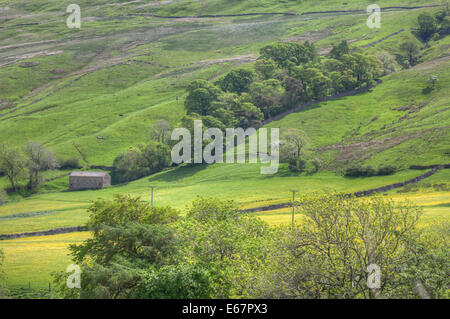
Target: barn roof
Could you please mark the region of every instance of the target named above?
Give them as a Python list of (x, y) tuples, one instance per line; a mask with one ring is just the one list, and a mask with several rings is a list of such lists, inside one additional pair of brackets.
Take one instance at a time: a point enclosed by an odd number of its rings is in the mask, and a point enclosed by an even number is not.
[(70, 176), (83, 177), (103, 177), (109, 175), (108, 173), (104, 172), (89, 172), (85, 171), (81, 172), (79, 171), (74, 172), (70, 173)]

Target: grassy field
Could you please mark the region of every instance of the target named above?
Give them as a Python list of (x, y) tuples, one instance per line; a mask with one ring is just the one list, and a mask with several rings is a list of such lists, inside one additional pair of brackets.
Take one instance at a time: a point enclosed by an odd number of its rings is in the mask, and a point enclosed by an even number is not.
[[(116, 155), (131, 145), (144, 141), (148, 138), (147, 126), (162, 118), (168, 119), (174, 126), (184, 114), (182, 99), (186, 85), (192, 80), (198, 78), (216, 78), (233, 67), (246, 61), (246, 57), (256, 57), (260, 48), (269, 43), (283, 39), (303, 41), (310, 40), (321, 50), (343, 39), (351, 40), (354, 46), (364, 45), (401, 29), (416, 27), (418, 15), (424, 11), (435, 11), (435, 9), (420, 9), (416, 10), (387, 12), (383, 14), (383, 27), (379, 29), (368, 29), (365, 24), (367, 14), (336, 14), (305, 16), (244, 17), (184, 20), (155, 18), (148, 21), (141, 21), (142, 17), (130, 18), (126, 24), (117, 21), (111, 26), (113, 20), (96, 20), (84, 22), (82, 29), (69, 31), (62, 22), (54, 29), (45, 24), (15, 27), (15, 19), (5, 22), (3, 27), (12, 33), (0, 43), (0, 64), (6, 63), (0, 70), (1, 99), (15, 105), (19, 109), (0, 118), (0, 134), (13, 144), (22, 145), (31, 139), (42, 142), (62, 156), (82, 156), (91, 164), (110, 165)], [(371, 51), (396, 53), (399, 47), (398, 39), (394, 37), (381, 47), (370, 48)], [(242, 5), (252, 8), (251, 3), (227, 5), (221, 2), (212, 2), (212, 8), (219, 4), (240, 11)], [(126, 10), (131, 13), (134, 5), (98, 7), (104, 10)], [(316, 3), (309, 1), (302, 4), (301, 8), (315, 10)], [(19, 66), (26, 61), (40, 63), (33, 67), (26, 68)], [(354, 1), (350, 6), (355, 5), (364, 9), (364, 2)], [(440, 47), (447, 44), (439, 43), (433, 46), (442, 54)], [(397, 37), (411, 37), (409, 30)], [(174, 2), (166, 7), (179, 6), (184, 2)], [(24, 31), (27, 36), (25, 40), (18, 36)], [(47, 130), (41, 129), (44, 122)], [(81, 150), (81, 154), (76, 150), (75, 145)], [(295, 2), (286, 4), (295, 6)], [(323, 5), (323, 10), (330, 9)], [(86, 2), (88, 13), (90, 7)]]
[(8, 276), (7, 283), (8, 287), (13, 288), (18, 288), (20, 287), (27, 288), (30, 282), (32, 288), (46, 288), (51, 280), (51, 273), (54, 271), (61, 271), (66, 269), (68, 265), (72, 264), (68, 249), (68, 245), (74, 243), (79, 243), (89, 238), (90, 232), (81, 232), (79, 233), (64, 234), (51, 236), (34, 237), (11, 240), (0, 241), (0, 247), (4, 252), (7, 257), (5, 260), (5, 270)]
[[(77, 1), (82, 10), (82, 29), (67, 29), (65, 8), (72, 1), (40, 0), (0, 1), (0, 139), (21, 148), (28, 140), (39, 141), (62, 157), (78, 157), (84, 165), (111, 165), (116, 155), (149, 138), (149, 125), (165, 118), (175, 127), (185, 113), (183, 105), (186, 86), (194, 79), (216, 79), (235, 67), (248, 66), (256, 59), (260, 48), (275, 41), (312, 41), (322, 54), (328, 52), (331, 45), (345, 39), (354, 47), (367, 45), (400, 30), (404, 31), (365, 50), (372, 54), (399, 54), (401, 43), (409, 39), (423, 46), (410, 29), (417, 27), (417, 16), (424, 12), (436, 12), (436, 7), (408, 10), (397, 9), (382, 12), (382, 29), (367, 29), (365, 12), (343, 13), (301, 14), (306, 12), (365, 9), (368, 1), (275, 1), (271, 0), (229, 1), (102, 1)], [(99, 191), (68, 192), (68, 176), (46, 183), (32, 196), (10, 195), (8, 204), (0, 207), (0, 234), (38, 231), (61, 227), (84, 225), (88, 218), (87, 208), (92, 201), (100, 197), (110, 199), (116, 194), (131, 194), (150, 201), (151, 186), (156, 186), (155, 205), (170, 205), (182, 211), (197, 196), (211, 196), (235, 200), (242, 209), (289, 201), (292, 189), (304, 194), (315, 192), (353, 192), (408, 180), (424, 172), (407, 169), (413, 164), (424, 165), (450, 162), (449, 110), (450, 56), (450, 36), (429, 43), (429, 47), (421, 51), (423, 63), (410, 69), (402, 70), (383, 78), (383, 83), (368, 92), (318, 104), (271, 123), (266, 127), (301, 128), (309, 135), (309, 151), (323, 160), (325, 170), (313, 175), (290, 173), (284, 164), (274, 176), (260, 175), (260, 165), (221, 164), (191, 167), (183, 166), (122, 185), (115, 185)], [(6, 256), (5, 266), (9, 286), (47, 288), (51, 271), (64, 269), (70, 262), (66, 245), (80, 242), (90, 236), (88, 232), (0, 241)], [(424, 207), (423, 226), (448, 218), (450, 210), (449, 171), (443, 170), (412, 187), (391, 191), (386, 194), (398, 200), (408, 199)], [(350, 179), (342, 177), (341, 170), (354, 163), (366, 165), (396, 164), (402, 169), (393, 176)], [(298, 14), (293, 16), (284, 15), (204, 18), (157, 18), (149, 15), (173, 16), (222, 15), (256, 12), (288, 12)], [(254, 214), (273, 225), (291, 222), (290, 208)], [(376, 2), (382, 7), (434, 5), (439, 1), (383, 1)], [(435, 89), (425, 95), (424, 89), (431, 74), (439, 77)], [(45, 178), (57, 177), (69, 171), (46, 172)], [(0, 189), (9, 186), (6, 178), (0, 176)], [(396, 110), (407, 105), (410, 109)], [(34, 66), (23, 64), (33, 62)]]

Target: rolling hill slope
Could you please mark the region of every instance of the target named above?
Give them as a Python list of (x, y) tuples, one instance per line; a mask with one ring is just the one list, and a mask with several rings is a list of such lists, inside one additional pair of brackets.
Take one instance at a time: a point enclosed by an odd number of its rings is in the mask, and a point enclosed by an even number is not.
[[(294, 174), (283, 163), (278, 173), (272, 176), (260, 175), (260, 165), (220, 164), (178, 167), (135, 181), (96, 191), (67, 192), (68, 176), (63, 176), (44, 184), (32, 195), (9, 194), (9, 203), (0, 207), (0, 235), (82, 225), (89, 219), (85, 209), (98, 197), (110, 199), (116, 194), (131, 194), (150, 201), (151, 186), (156, 187), (156, 205), (169, 205), (181, 210), (197, 196), (211, 196), (235, 200), (243, 209), (289, 201), (291, 189), (302, 193), (338, 191), (350, 193), (408, 180), (424, 172), (408, 169), (412, 165), (427, 165), (450, 162), (450, 36), (431, 41), (427, 48), (414, 34), (419, 13), (437, 11), (436, 1), (378, 1), (380, 7), (399, 7), (382, 11), (382, 29), (367, 29), (366, 1), (274, 1), (270, 0), (232, 1), (176, 1), (78, 1), (82, 11), (82, 26), (80, 30), (66, 28), (66, 7), (71, 1), (12, 1), (0, 0), (0, 139), (14, 146), (22, 146), (29, 140), (41, 142), (60, 157), (79, 157), (85, 165), (111, 165), (115, 157), (130, 147), (149, 139), (149, 124), (165, 118), (175, 127), (186, 113), (183, 105), (187, 86), (194, 79), (214, 80), (239, 66), (248, 67), (254, 62), (263, 46), (278, 41), (313, 41), (321, 54), (328, 54), (332, 45), (344, 40), (374, 55), (400, 53), (402, 43), (408, 40), (421, 45), (422, 63), (405, 71), (396, 63), (397, 72), (382, 78), (382, 83), (367, 92), (318, 103), (269, 123), (264, 127), (301, 128), (309, 135), (309, 151), (323, 162), (323, 170), (315, 174)], [(65, 246), (89, 237), (83, 234), (1, 241), (0, 246), (6, 253), (6, 269), (12, 285), (26, 285), (29, 280), (41, 287), (47, 286), (50, 271), (63, 268), (68, 261)], [(387, 193), (399, 199), (409, 198), (425, 208), (425, 223), (449, 217), (449, 170), (443, 170), (416, 185)], [(354, 164), (367, 165), (396, 164), (401, 170), (394, 175), (365, 178), (344, 178), (341, 173), (344, 168)], [(254, 214), (273, 224), (288, 222), (291, 218), (288, 209)], [(39, 268), (39, 254), (55, 248), (55, 254)], [(433, 90), (426, 90), (431, 75), (439, 78)], [(46, 172), (48, 178), (63, 175), (69, 171)], [(0, 189), (8, 186), (7, 178), (0, 176)], [(248, 13), (279, 13), (283, 14), (235, 16)]]

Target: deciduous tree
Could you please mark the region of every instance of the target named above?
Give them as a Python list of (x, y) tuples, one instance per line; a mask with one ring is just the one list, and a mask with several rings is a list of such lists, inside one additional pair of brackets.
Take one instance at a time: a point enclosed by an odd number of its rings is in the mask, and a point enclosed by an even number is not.
[(435, 17), (428, 13), (423, 13), (418, 16), (419, 29), (419, 34), (424, 41), (428, 41), (434, 33), (435, 34), (438, 30), (438, 25)]
[(41, 180), (41, 172), (58, 168), (59, 164), (54, 153), (44, 147), (41, 143), (37, 142), (28, 142), (26, 146), (26, 150), (25, 152), (28, 158), (27, 164), (28, 168), (29, 175), (29, 179), (27, 187), (31, 190), (36, 188), (40, 184)]
[(23, 152), (16, 148), (10, 146), (6, 144), (2, 144), (0, 147), (0, 172), (6, 175), (11, 185), (12, 190), (15, 191), (18, 189), (18, 183), (27, 175), (28, 171), (27, 164), (27, 160)]
[(244, 92), (248, 92), (251, 84), (254, 79), (254, 75), (253, 71), (242, 69), (233, 70), (229, 73), (221, 80), (218, 83), (222, 90), (224, 91), (237, 93), (239, 95)]

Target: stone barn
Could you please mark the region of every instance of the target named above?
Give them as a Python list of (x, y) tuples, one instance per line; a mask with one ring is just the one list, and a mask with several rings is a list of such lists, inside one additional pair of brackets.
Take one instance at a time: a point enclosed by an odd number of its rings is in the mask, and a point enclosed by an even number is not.
[(111, 178), (109, 174), (105, 172), (72, 172), (69, 176), (69, 190), (96, 189), (101, 189), (107, 186), (111, 185)]

